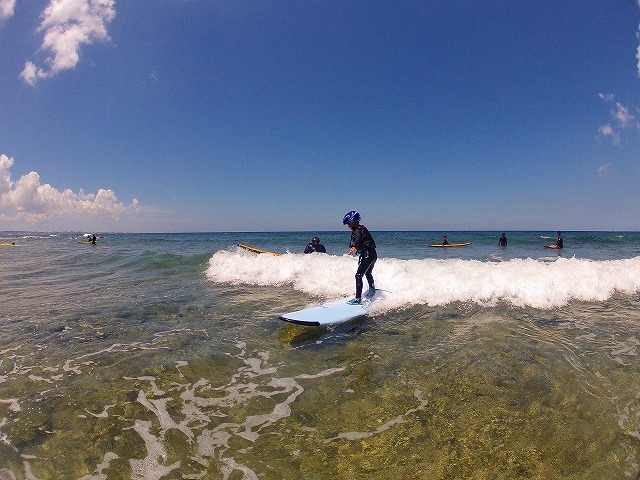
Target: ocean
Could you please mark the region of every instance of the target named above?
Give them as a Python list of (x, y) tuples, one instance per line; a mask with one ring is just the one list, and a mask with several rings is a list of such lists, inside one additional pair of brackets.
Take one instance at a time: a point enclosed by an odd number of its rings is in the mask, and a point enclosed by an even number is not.
[[(564, 250), (542, 248), (555, 241), (555, 232), (507, 232), (508, 247), (498, 247), (499, 232), (373, 232), (380, 258), (373, 269), (377, 287), (385, 291), (368, 316), (330, 328), (305, 327), (280, 321), (278, 315), (332, 299), (353, 297), (357, 258), (347, 256), (349, 230), (332, 232), (140, 234), (99, 233), (97, 245), (79, 244), (79, 233), (3, 232), (0, 243), (17, 243), (0, 249), (0, 480), (207, 479), (581, 479), (640, 479), (640, 232), (563, 232)], [(313, 235), (318, 235), (329, 254), (301, 254)], [(428, 248), (446, 234), (450, 242), (474, 242), (461, 248)], [(237, 247), (240, 243), (284, 255), (256, 254)]]

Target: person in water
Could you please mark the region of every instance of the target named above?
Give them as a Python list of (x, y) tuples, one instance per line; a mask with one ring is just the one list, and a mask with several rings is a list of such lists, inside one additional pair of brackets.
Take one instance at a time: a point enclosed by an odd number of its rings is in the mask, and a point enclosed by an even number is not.
[(505, 233), (503, 232), (499, 240), (498, 246), (505, 247), (507, 246), (507, 239)]
[(356, 287), (355, 298), (349, 301), (350, 304), (362, 304), (363, 276), (366, 277), (369, 287), (366, 296), (371, 298), (375, 293), (374, 279), (372, 273), (377, 258), (376, 245), (374, 240), (367, 228), (359, 223), (361, 216), (357, 211), (350, 211), (343, 217), (343, 225), (347, 225), (351, 231), (349, 255), (353, 255), (356, 251), (359, 255), (358, 267), (355, 277)]
[(447, 245), (449, 244), (446, 234), (443, 238), (442, 245), (445, 246), (443, 245)]
[(560, 231), (558, 231), (557, 234), (557, 240), (555, 244), (556, 248), (560, 249), (563, 248), (563, 240), (562, 235)]
[(326, 249), (325, 248), (320, 242), (320, 241), (319, 237), (315, 236), (314, 236), (311, 241), (306, 247), (304, 251), (305, 255), (306, 254), (317, 252), (322, 253), (326, 253)]
[(96, 242), (97, 238), (95, 234), (96, 233), (92, 234), (91, 238), (91, 242), (92, 244), (96, 244)]

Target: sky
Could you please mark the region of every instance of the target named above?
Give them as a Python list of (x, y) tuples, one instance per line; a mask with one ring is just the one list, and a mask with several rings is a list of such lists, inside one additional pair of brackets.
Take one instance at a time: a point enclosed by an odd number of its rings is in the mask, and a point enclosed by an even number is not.
[(342, 215), (355, 208), (370, 230), (640, 230), (640, 0), (417, 0), (413, 1), (285, 0), (0, 0), (0, 230), (130, 232), (286, 231), (342, 230)]

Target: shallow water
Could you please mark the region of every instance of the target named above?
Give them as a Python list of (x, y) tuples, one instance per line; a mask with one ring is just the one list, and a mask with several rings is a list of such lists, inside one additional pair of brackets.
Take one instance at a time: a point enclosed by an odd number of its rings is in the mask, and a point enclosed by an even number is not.
[[(74, 235), (3, 235), (21, 245), (1, 249), (0, 426), (0, 478), (33, 479), (283, 479), (308, 478), (623, 479), (640, 477), (640, 393), (639, 332), (637, 234), (565, 234), (565, 252), (547, 257), (538, 232), (511, 233), (507, 252), (489, 244), (495, 233), (465, 232), (463, 239), (473, 238), (475, 251), (436, 253), (423, 247), (439, 232), (385, 232), (376, 236), (381, 258), (375, 269), (377, 285), (391, 291), (372, 316), (328, 329), (303, 327), (278, 320), (279, 314), (351, 292), (356, 260), (343, 256), (348, 233), (333, 232), (320, 235), (331, 255), (255, 255), (234, 247), (240, 242), (276, 252), (301, 251), (312, 233), (105, 235), (97, 245), (78, 245)], [(606, 252), (600, 245), (620, 236), (627, 239)], [(549, 295), (531, 294), (545, 288), (560, 292)]]

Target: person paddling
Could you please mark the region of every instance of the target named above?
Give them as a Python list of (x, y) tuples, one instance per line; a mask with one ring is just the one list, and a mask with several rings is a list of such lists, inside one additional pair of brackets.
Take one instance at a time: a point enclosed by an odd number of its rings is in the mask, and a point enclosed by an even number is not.
[(306, 254), (317, 252), (322, 253), (326, 253), (326, 248), (320, 242), (320, 241), (319, 237), (315, 236), (314, 236), (311, 241), (306, 247), (304, 251), (305, 255)]

